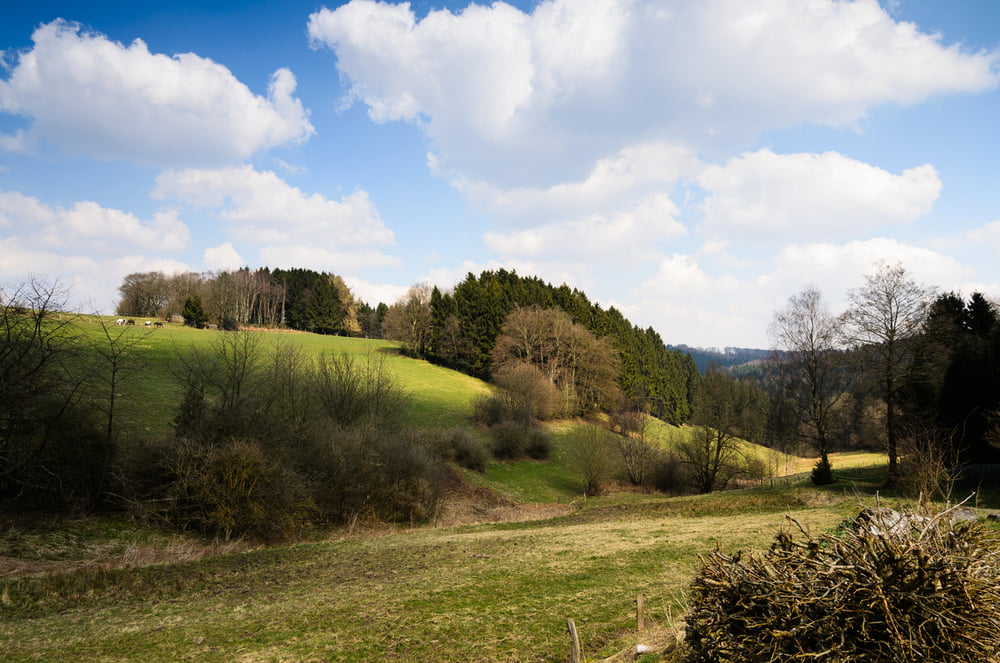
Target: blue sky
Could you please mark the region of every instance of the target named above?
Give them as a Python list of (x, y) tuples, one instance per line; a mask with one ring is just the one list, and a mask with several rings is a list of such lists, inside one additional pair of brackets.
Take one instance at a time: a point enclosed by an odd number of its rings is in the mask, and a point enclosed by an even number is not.
[(82, 310), (112, 311), (122, 277), (134, 271), (209, 271), (247, 266), (304, 267), (340, 274), (364, 301), (391, 303), (417, 282), (451, 287), (467, 273), (502, 267), (578, 288), (640, 325), (656, 327), (666, 342), (705, 347), (768, 347), (767, 326), (789, 297), (807, 286), (818, 286), (835, 312), (878, 262), (902, 263), (918, 281), (943, 290), (1000, 297), (1000, 2), (772, 0), (551, 0), (478, 5), (456, 2), (379, 3), (355, 0), (349, 3), (255, 2), (6, 2), (0, 15), (0, 285), (37, 276), (67, 284)]

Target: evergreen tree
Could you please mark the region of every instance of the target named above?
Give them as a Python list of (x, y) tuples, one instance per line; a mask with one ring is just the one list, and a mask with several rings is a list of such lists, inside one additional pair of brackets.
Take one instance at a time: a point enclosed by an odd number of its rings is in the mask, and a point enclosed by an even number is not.
[(185, 299), (182, 311), (182, 316), (184, 320), (184, 324), (190, 326), (197, 328), (203, 328), (208, 321), (208, 317), (203, 307), (200, 295), (195, 294)]

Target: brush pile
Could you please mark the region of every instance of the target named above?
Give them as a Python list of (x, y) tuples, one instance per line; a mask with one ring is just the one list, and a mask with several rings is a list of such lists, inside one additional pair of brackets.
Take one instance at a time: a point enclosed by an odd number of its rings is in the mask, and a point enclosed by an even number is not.
[(781, 531), (768, 552), (730, 556), (716, 550), (703, 559), (689, 598), (686, 639), (688, 663), (810, 662), (819, 663), (913, 663), (925, 661), (983, 663), (1000, 661), (1000, 543), (996, 533), (973, 521), (953, 521), (948, 511), (932, 516), (901, 513), (888, 509), (867, 509), (835, 532), (814, 538), (795, 521), (801, 536)]

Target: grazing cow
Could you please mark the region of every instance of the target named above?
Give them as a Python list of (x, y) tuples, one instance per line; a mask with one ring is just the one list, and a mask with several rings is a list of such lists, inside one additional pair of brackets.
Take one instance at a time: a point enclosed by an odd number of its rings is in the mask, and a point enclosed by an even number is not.
[(116, 325), (119, 326), (124, 326), (126, 322), (125, 318), (120, 318), (116, 320)]
[(134, 319), (129, 319), (126, 321), (126, 325), (130, 326), (134, 326), (135, 324), (135, 323)]
[(157, 321), (154, 323), (154, 327), (157, 328), (161, 328), (163, 327), (163, 323), (159, 321)]

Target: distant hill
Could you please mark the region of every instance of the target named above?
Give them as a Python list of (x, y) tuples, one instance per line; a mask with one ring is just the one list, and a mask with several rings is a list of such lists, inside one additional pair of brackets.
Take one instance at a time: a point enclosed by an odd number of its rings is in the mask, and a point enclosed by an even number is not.
[(668, 346), (668, 348), (674, 350), (690, 354), (699, 372), (703, 374), (712, 366), (717, 366), (725, 368), (731, 368), (754, 362), (766, 360), (771, 354), (770, 350), (728, 347), (722, 349), (714, 348), (696, 348), (681, 344)]

